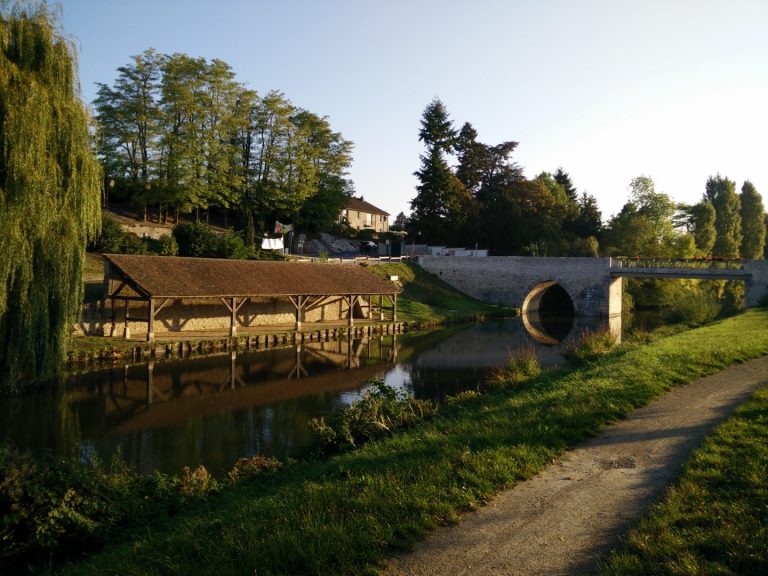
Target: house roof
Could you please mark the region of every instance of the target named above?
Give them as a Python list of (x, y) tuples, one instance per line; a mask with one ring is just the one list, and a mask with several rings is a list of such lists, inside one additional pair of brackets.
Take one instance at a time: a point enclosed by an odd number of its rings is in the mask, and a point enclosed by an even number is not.
[(396, 285), (379, 277), (357, 264), (342, 264), (237, 260), (159, 256), (119, 255), (104, 255), (112, 269), (148, 297), (180, 298), (185, 297), (209, 297), (284, 296), (303, 295), (312, 296), (378, 294), (394, 294), (399, 291)]
[(365, 201), (362, 196), (360, 197), (351, 197), (348, 201), (346, 207), (347, 210), (354, 210), (374, 214), (389, 216), (389, 213)]

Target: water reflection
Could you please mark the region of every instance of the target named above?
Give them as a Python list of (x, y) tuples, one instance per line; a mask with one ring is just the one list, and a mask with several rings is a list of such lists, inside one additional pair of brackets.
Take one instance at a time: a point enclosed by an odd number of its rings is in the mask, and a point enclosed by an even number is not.
[(234, 353), (159, 363), (146, 363), (88, 373), (71, 378), (59, 391), (0, 401), (3, 438), (38, 455), (48, 451), (62, 455), (96, 456), (107, 462), (118, 451), (127, 463), (142, 474), (154, 471), (178, 472), (183, 467), (203, 464), (217, 474), (229, 469), (238, 457), (257, 454), (284, 456), (295, 454), (309, 442), (308, 420), (329, 414), (360, 396), (371, 378), (380, 378), (421, 398), (443, 399), (446, 395), (477, 386), (489, 368), (504, 364), (510, 353), (521, 347), (534, 346), (544, 367), (562, 361), (562, 348), (584, 331), (605, 328), (605, 322), (577, 318), (564, 341), (552, 346), (530, 336), (527, 325), (516, 318), (418, 334), (308, 343), (296, 347)]

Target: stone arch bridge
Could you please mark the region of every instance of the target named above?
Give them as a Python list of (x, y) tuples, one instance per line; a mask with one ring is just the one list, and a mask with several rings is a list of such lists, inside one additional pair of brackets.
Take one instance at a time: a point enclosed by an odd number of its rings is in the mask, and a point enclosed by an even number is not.
[(739, 280), (745, 282), (746, 304), (749, 308), (768, 301), (768, 260), (752, 260), (739, 263), (701, 262), (662, 260), (642, 260), (614, 258), (540, 257), (482, 257), (421, 256), (418, 261), (421, 266), (457, 289), (483, 302), (518, 307), (525, 314), (552, 306), (579, 316), (608, 317), (621, 314), (623, 278), (642, 278)]

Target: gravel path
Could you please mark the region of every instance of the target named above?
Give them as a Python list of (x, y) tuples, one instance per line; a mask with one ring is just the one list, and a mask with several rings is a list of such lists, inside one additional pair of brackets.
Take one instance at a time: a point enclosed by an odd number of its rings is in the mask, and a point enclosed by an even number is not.
[(650, 504), (663, 496), (665, 488), (679, 475), (683, 464), (715, 426), (726, 419), (757, 389), (768, 384), (768, 356), (729, 369), (673, 390), (647, 407), (636, 410), (624, 420), (607, 428), (604, 433), (565, 455), (537, 476), (497, 496), (488, 506), (465, 516), (458, 525), (439, 529), (411, 553), (392, 560), (385, 572), (391, 576), (446, 575), (569, 575), (590, 573), (595, 569), (601, 555), (617, 545), (621, 536), (648, 508)]

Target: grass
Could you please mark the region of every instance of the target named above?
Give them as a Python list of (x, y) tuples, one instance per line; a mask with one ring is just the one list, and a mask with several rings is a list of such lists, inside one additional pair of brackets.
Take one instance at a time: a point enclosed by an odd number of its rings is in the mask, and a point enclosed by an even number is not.
[(103, 297), (103, 286), (104, 268), (103, 257), (99, 254), (88, 252), (87, 251), (83, 273), (84, 293), (84, 298), (85, 302), (93, 302)]
[(621, 549), (613, 552), (602, 568), (601, 575), (746, 575), (768, 575), (768, 433), (768, 387), (759, 391), (729, 420), (718, 428), (694, 454), (678, 482), (627, 537)]
[(409, 262), (385, 263), (369, 265), (367, 269), (383, 278), (398, 276), (398, 281), (404, 290), (398, 297), (398, 321), (428, 323), (430, 324), (495, 316), (513, 316), (517, 312), (511, 308), (485, 304), (456, 290), (436, 276), (424, 270), (416, 264)]
[(552, 371), (506, 389), (451, 402), (439, 416), (409, 430), (365, 445), (361, 449), (322, 461), (296, 463), (268, 477), (229, 489), (191, 506), (174, 517), (123, 535), (104, 551), (64, 570), (68, 574), (289, 574), (375, 574), (387, 556), (410, 547), (438, 525), (456, 522), (461, 514), (483, 504), (498, 491), (536, 473), (570, 447), (597, 433), (602, 427), (678, 385), (715, 372), (731, 364), (768, 354), (768, 310), (751, 310), (739, 316), (638, 346), (625, 346), (574, 371)]

